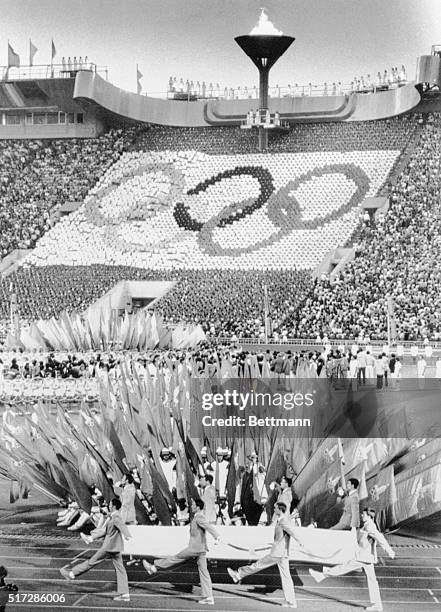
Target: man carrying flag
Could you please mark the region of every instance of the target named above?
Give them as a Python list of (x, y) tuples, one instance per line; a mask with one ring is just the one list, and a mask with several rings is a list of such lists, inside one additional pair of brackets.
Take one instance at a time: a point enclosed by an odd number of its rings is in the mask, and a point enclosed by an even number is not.
[(344, 499), (344, 507), (342, 515), (337, 524), (331, 527), (332, 530), (343, 530), (358, 529), (360, 525), (359, 508), (359, 497), (358, 493), (359, 481), (355, 478), (350, 478), (347, 483), (347, 494)]
[(289, 519), (289, 510), (285, 503), (279, 502), (275, 506), (275, 512), (276, 518), (274, 534), (274, 541), (269, 554), (250, 565), (240, 567), (237, 571), (227, 568), (227, 572), (235, 583), (237, 583), (247, 576), (257, 573), (267, 568), (277, 564), (279, 569), (285, 601), (282, 607), (297, 608), (297, 604), (296, 600), (294, 587), (289, 567), (289, 559), (290, 537), (294, 538), (299, 545), (302, 546)]
[(158, 569), (168, 569), (183, 563), (192, 558), (197, 558), (197, 562), (203, 599), (198, 602), (203, 605), (213, 605), (214, 601), (212, 589), (212, 584), (207, 565), (207, 554), (206, 532), (210, 533), (217, 543), (221, 542), (219, 535), (213, 526), (208, 523), (203, 513), (204, 507), (204, 502), (199, 499), (192, 499), (191, 504), (191, 510), (193, 514), (193, 518), (190, 524), (190, 538), (188, 546), (174, 556), (161, 559), (157, 559), (151, 564), (143, 560), (143, 566), (149, 575), (157, 574)]

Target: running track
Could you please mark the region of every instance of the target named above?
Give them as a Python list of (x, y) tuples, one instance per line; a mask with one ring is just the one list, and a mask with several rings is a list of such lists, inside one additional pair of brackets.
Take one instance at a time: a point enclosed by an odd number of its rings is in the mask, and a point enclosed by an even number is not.
[[(68, 565), (75, 556), (89, 554), (86, 547), (79, 538), (66, 537), (66, 532), (60, 530), (60, 535), (36, 536), (29, 533), (21, 535), (4, 533), (0, 534), (0, 561), (8, 567), (10, 580), (19, 585), (20, 593), (64, 593), (67, 601), (63, 604), (12, 603), (7, 606), (7, 611), (56, 610), (147, 610), (151, 612), (193, 612), (206, 609), (222, 612), (242, 612), (278, 610), (283, 600), (278, 573), (272, 569), (249, 579), (241, 585), (233, 585), (226, 573), (226, 564), (214, 562), (209, 566), (214, 585), (215, 606), (198, 606), (200, 588), (196, 585), (198, 578), (195, 566), (190, 562), (169, 573), (161, 574), (153, 578), (148, 577), (140, 565), (128, 567), (131, 595), (130, 603), (121, 605), (111, 600), (116, 586), (114, 572), (110, 563), (106, 562), (73, 582), (66, 582), (59, 573), (59, 568)], [(397, 556), (394, 561), (381, 558), (377, 571), (385, 610), (405, 612), (434, 612), (441, 609), (441, 548), (409, 548), (408, 539), (404, 545), (396, 546)], [(365, 576), (356, 574), (332, 579), (318, 585), (310, 577), (305, 566), (296, 567), (291, 565), (300, 610), (307, 612), (343, 612), (347, 610), (361, 610), (368, 602)]]
[[(19, 585), (19, 595), (40, 593), (65, 594), (65, 604), (12, 603), (7, 605), (6, 612), (30, 612), (34, 610), (44, 610), (48, 612), (84, 610), (88, 612), (126, 610), (154, 612), (195, 612), (206, 609), (216, 612), (258, 612), (282, 610), (283, 596), (277, 569), (271, 568), (265, 572), (249, 578), (241, 585), (232, 584), (226, 572), (226, 562), (210, 562), (210, 571), (214, 584), (215, 606), (201, 606), (197, 604), (200, 594), (197, 571), (194, 563), (189, 562), (170, 572), (149, 577), (140, 565), (128, 567), (131, 597), (130, 603), (122, 605), (112, 600), (116, 586), (114, 572), (110, 563), (106, 562), (73, 582), (64, 581), (58, 569), (67, 566), (78, 555), (93, 554), (77, 535), (55, 525), (57, 507), (35, 490), (29, 500), (20, 500), (14, 505), (9, 505), (9, 484), (0, 477), (0, 564), (7, 566), (9, 573), (8, 580)], [(394, 561), (380, 557), (377, 571), (385, 612), (433, 612), (441, 610), (441, 540), (430, 528), (429, 533), (432, 542), (395, 535), (387, 536), (398, 555)], [(368, 603), (365, 575), (356, 574), (330, 579), (320, 584), (314, 582), (304, 565), (291, 566), (299, 609), (308, 612), (332, 612), (361, 611)]]

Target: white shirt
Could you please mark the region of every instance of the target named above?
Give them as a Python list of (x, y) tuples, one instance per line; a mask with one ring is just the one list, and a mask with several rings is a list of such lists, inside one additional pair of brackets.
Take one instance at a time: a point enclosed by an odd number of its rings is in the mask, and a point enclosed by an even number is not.
[(165, 461), (160, 459), (162, 470), (171, 490), (174, 487), (176, 487), (176, 470), (173, 469), (175, 464), (175, 460)]
[(225, 461), (218, 462), (218, 468), (216, 465), (217, 461), (213, 461), (211, 465), (213, 472), (211, 472), (214, 478), (213, 483), (215, 486), (216, 482), (216, 469), (218, 469), (219, 493), (221, 497), (225, 496), (226, 485), (228, 470), (229, 463)]
[(383, 360), (380, 358), (375, 361), (375, 372), (376, 376), (383, 376), (384, 374), (384, 367)]
[(418, 377), (424, 377), (425, 371), (427, 365), (425, 360), (424, 359), (420, 359), (417, 364), (417, 369)]

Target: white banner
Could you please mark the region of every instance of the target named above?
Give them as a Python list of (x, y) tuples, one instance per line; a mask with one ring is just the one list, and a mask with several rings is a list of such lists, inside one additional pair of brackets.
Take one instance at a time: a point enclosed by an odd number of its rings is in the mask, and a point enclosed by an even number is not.
[[(355, 557), (356, 541), (354, 533), (347, 531), (338, 531), (301, 527), (295, 529), (303, 546), (301, 548), (291, 537), (290, 560), (312, 563), (320, 563), (334, 565), (345, 563)], [(207, 534), (207, 541), (209, 550), (207, 556), (212, 559), (245, 560), (255, 560), (269, 553), (273, 541), (274, 527), (255, 527), (215, 526), (223, 542), (215, 546), (212, 536)], [(159, 558), (173, 555), (187, 547), (189, 540), (189, 527), (145, 526), (128, 526), (132, 536), (130, 540), (125, 543), (124, 555), (141, 556)]]

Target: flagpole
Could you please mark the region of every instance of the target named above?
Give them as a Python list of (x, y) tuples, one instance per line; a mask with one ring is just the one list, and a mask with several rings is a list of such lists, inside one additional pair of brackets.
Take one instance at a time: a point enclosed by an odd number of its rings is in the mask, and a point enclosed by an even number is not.
[(338, 438), (337, 444), (338, 446), (338, 452), (340, 467), (340, 472), (341, 484), (344, 490), (346, 491), (346, 486), (345, 471), (344, 467), (345, 465), (345, 461), (343, 447), (342, 443), (341, 438)]
[(390, 316), (388, 312), (387, 315), (387, 330), (388, 342), (388, 346), (391, 347), (391, 331), (390, 320)]
[(387, 295), (386, 298), (386, 304), (387, 324), (387, 330), (388, 346), (391, 347), (391, 323), (390, 318), (389, 299), (389, 295)]
[(55, 56), (54, 52), (55, 50), (53, 39), (51, 39), (51, 78), (55, 77), (54, 76), (53, 65), (53, 60)]
[(17, 299), (17, 295), (15, 291), (12, 282), (10, 285), (10, 331), (11, 335), (12, 335), (18, 339), (20, 335), (20, 325), (18, 307)]
[(10, 285), (10, 332), (12, 336), (14, 330), (15, 312), (16, 305), (15, 296), (12, 283)]
[(264, 284), (264, 318), (265, 340), (265, 344), (268, 344), (268, 314), (269, 316), (268, 309), (268, 297), (267, 286), (268, 285)]

